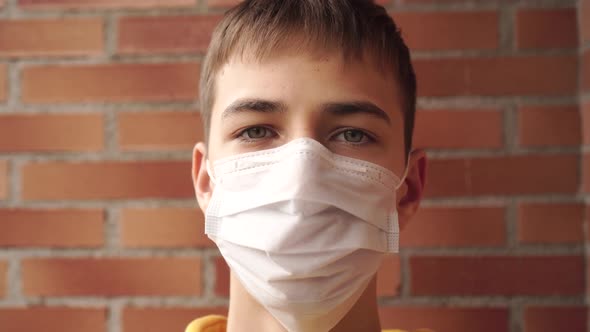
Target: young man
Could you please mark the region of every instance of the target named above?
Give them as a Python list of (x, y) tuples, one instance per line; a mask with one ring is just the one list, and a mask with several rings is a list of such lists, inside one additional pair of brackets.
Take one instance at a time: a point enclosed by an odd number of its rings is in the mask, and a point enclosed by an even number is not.
[(416, 82), (408, 51), (395, 24), (384, 9), (369, 0), (246, 0), (228, 12), (215, 31), (202, 69), (201, 102), (206, 141), (195, 146), (193, 157), (193, 180), (198, 202), (206, 217), (206, 232), (219, 248), (231, 271), (229, 318), (212, 316), (194, 320), (186, 332), (242, 331), (273, 332), (355, 331), (380, 332), (375, 276), (383, 256), (398, 251), (398, 233), (416, 212), (423, 193), (426, 160), (423, 152), (411, 149), (416, 99)]

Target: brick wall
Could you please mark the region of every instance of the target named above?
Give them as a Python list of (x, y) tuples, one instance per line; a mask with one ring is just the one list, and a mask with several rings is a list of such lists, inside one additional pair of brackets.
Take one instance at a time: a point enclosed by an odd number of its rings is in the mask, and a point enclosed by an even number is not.
[[(586, 215), (585, 229), (586, 233), (586, 277), (590, 277), (588, 270), (590, 266), (590, 250), (588, 245), (590, 241), (590, 211), (590, 0), (580, 0), (578, 4), (579, 40), (579, 56), (580, 66), (579, 89), (580, 87), (579, 99), (581, 118), (582, 136), (581, 149), (583, 158), (581, 162), (583, 178), (582, 191), (585, 195)], [(587, 279), (586, 283), (587, 293), (587, 298), (586, 303), (588, 303), (589, 280)]]
[[(181, 331), (191, 319), (205, 314), (226, 312), (229, 272), (211, 242), (203, 235), (203, 218), (195, 207), (190, 177), (190, 148), (202, 136), (196, 103), (199, 68), (212, 28), (232, 0), (0, 0), (0, 249), (0, 331), (123, 332), (156, 331)], [(378, 286), (384, 327), (414, 328), (427, 326), (441, 332), (505, 332), (586, 331), (585, 290), (589, 236), (584, 236), (584, 217), (590, 223), (590, 0), (392, 0), (383, 2), (401, 26), (414, 54), (420, 94), (416, 144), (428, 150), (430, 161), (427, 197), (419, 214), (402, 235), (402, 252), (382, 265)]]

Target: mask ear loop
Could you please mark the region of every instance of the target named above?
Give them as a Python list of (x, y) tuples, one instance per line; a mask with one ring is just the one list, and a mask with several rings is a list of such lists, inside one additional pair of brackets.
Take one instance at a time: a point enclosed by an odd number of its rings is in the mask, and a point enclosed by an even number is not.
[[(393, 217), (393, 221), (390, 216), (389, 220), (389, 225), (390, 229), (389, 233), (394, 234), (389, 236), (388, 237), (388, 242), (387, 246), (388, 246), (387, 252), (392, 253), (399, 253), (399, 235), (400, 231), (399, 226), (399, 219), (397, 209), (394, 210)], [(395, 188), (396, 192), (404, 182), (407, 176), (409, 169), (409, 163), (411, 150), (406, 159), (406, 162), (403, 174), (398, 184)]]
[(400, 179), (400, 180), (398, 184), (395, 188), (395, 190), (397, 190), (401, 187), (405, 180), (408, 174), (409, 169), (410, 155), (412, 151), (409, 152), (406, 159), (406, 164), (404, 170), (403, 176)]
[(210, 178), (211, 183), (212, 183), (217, 186), (218, 182), (213, 175), (213, 174), (209, 159), (206, 159), (206, 170)]

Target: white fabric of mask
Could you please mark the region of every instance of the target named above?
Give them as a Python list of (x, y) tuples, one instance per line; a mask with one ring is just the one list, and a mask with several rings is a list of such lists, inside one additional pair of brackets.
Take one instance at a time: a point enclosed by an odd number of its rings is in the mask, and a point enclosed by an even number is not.
[(365, 161), (334, 154), (320, 143), (310, 138), (299, 138), (277, 148), (232, 156), (215, 162), (210, 175), (215, 186), (206, 213), (205, 232), (217, 245), (225, 260), (246, 290), (260, 303), (290, 332), (305, 332), (328, 331), (338, 323), (356, 302), (378, 269), (384, 254), (398, 252), (399, 227), (396, 209), (396, 191), (402, 183), (401, 179), (384, 167)]

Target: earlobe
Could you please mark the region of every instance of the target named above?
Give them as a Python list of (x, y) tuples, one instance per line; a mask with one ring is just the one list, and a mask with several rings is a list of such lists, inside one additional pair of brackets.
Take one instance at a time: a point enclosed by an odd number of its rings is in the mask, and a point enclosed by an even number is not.
[(405, 181), (405, 185), (406, 189), (402, 197), (398, 200), (397, 209), (401, 230), (407, 225), (418, 209), (423, 196), (426, 178), (427, 159), (424, 151), (419, 149), (411, 152), (409, 158), (407, 174)]
[(198, 142), (193, 149), (192, 162), (192, 176), (195, 193), (199, 206), (204, 213), (206, 211), (213, 189), (210, 184), (210, 178), (206, 167), (207, 153), (205, 144), (202, 142)]

